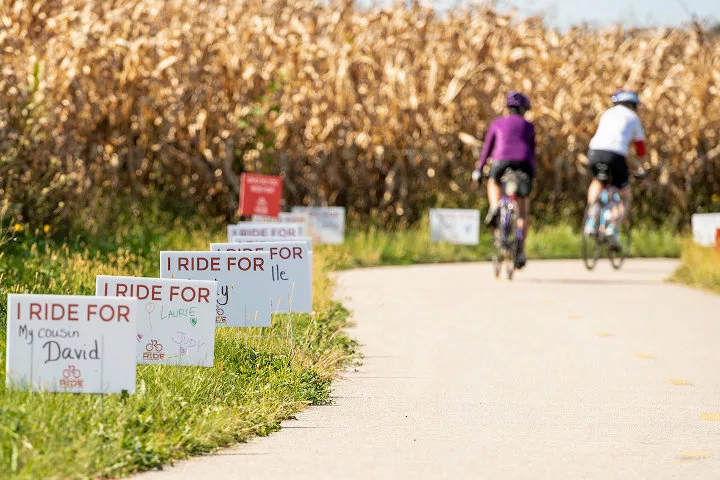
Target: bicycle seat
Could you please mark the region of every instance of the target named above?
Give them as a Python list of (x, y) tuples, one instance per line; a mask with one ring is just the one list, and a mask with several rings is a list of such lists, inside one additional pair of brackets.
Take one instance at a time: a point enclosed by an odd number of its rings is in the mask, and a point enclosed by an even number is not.
[(510, 168), (505, 171), (502, 176), (501, 179), (502, 190), (508, 195), (512, 195), (516, 194), (518, 190), (518, 186), (523, 182), (529, 182), (530, 179), (528, 174), (524, 171), (516, 170)]

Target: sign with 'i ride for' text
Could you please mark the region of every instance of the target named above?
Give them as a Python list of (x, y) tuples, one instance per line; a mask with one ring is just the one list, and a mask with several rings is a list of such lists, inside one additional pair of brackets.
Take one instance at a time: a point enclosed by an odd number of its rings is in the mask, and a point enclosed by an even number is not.
[(213, 280), (217, 282), (216, 312), (216, 326), (225, 326), (248, 327), (253, 326), (266, 327), (271, 325), (271, 274), (269, 252), (217, 252), (195, 251), (161, 251), (161, 278), (168, 278), (198, 280)]
[(96, 281), (96, 295), (103, 296), (131, 297), (139, 300), (138, 309), (136, 343), (136, 361), (140, 364), (163, 364), (183, 366), (213, 367), (216, 312), (217, 282), (204, 280), (165, 279), (98, 275)]
[(234, 225), (228, 225), (228, 241), (232, 241), (233, 238), (252, 237), (258, 237), (272, 239), (288, 239), (298, 237), (304, 237), (306, 234), (306, 226), (301, 223), (246, 222)]
[(133, 298), (119, 298), (84, 296), (9, 294), (8, 298), (7, 331), (6, 383), (9, 388), (27, 389), (50, 392), (89, 393), (134, 393), (136, 380), (135, 343), (137, 300)]
[(271, 289), (271, 308), (273, 312), (282, 313), (308, 313), (312, 311), (312, 251), (309, 240), (296, 241), (257, 242), (223, 243), (211, 244), (211, 251), (266, 251), (270, 253)]

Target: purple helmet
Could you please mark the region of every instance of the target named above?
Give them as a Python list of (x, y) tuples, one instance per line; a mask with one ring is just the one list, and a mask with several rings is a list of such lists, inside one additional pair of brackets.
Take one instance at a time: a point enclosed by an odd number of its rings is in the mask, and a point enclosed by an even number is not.
[(515, 91), (510, 91), (506, 99), (506, 107), (512, 107), (523, 108), (529, 110), (531, 106), (529, 98), (525, 95), (519, 92)]

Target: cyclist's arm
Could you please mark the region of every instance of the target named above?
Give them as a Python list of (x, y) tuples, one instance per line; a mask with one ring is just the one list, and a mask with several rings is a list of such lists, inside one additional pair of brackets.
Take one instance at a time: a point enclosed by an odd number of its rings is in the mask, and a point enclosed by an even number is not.
[[(638, 118), (633, 138), (635, 150), (637, 156), (641, 161), (645, 156), (646, 152), (645, 137), (644, 131), (641, 123)], [(642, 168), (642, 164), (639, 160), (635, 160), (635, 168)]]
[(494, 146), (496, 136), (494, 123), (492, 123), (489, 128), (485, 139), (481, 155), (476, 164), (476, 169), (481, 171), (485, 165)]

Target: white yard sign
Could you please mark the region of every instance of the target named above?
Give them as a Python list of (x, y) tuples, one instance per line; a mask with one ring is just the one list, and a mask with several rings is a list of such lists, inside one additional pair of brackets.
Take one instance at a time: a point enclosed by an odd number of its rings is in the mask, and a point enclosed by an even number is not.
[(129, 297), (139, 299), (136, 340), (136, 361), (140, 364), (160, 364), (213, 367), (216, 312), (217, 282), (204, 280), (188, 280), (109, 276), (96, 276), (96, 296)]
[(211, 244), (211, 251), (267, 251), (270, 255), (270, 267), (272, 282), (270, 295), (272, 312), (281, 313), (308, 313), (312, 311), (312, 251), (310, 241), (247, 242)]
[(293, 213), (307, 213), (309, 216), (310, 234), (316, 242), (326, 244), (342, 244), (344, 241), (346, 212), (344, 207), (308, 207), (296, 206), (291, 209)]
[(480, 215), (479, 210), (473, 209), (430, 209), (430, 219), (431, 241), (436, 242), (445, 241), (451, 243), (469, 245), (479, 245), (479, 229)]
[[(304, 225), (308, 229), (309, 227), (309, 217), (308, 213), (304, 212), (280, 212), (278, 217), (272, 217), (256, 215), (252, 217), (252, 222), (267, 222), (300, 223)], [(305, 231), (307, 235), (308, 230)]]
[(691, 218), (692, 227), (694, 242), (700, 245), (711, 247), (715, 245), (716, 234), (717, 229), (720, 229), (720, 213), (707, 213), (703, 214), (693, 214)]
[(161, 256), (161, 277), (197, 280), (217, 280), (216, 326), (259, 326), (266, 327), (271, 325), (271, 310), (270, 306), (271, 276), (269, 257), (269, 252), (234, 252), (162, 251)]
[(302, 237), (306, 235), (306, 228), (304, 224), (300, 223), (286, 223), (264, 222), (245, 222), (233, 225), (228, 225), (228, 240), (230, 241), (235, 237), (256, 237), (279, 238), (283, 238)]
[(7, 331), (6, 383), (8, 387), (50, 392), (91, 393), (134, 393), (136, 381), (135, 344), (137, 307), (137, 299), (81, 296), (10, 294), (8, 298)]

